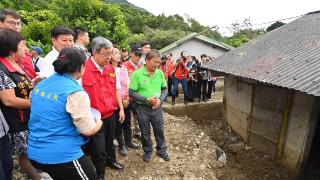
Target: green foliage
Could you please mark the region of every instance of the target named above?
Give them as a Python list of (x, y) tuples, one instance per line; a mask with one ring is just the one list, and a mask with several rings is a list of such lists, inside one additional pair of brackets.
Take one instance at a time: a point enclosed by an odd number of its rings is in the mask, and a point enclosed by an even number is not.
[(268, 27), (267, 27), (266, 31), (269, 32), (275, 29), (284, 25), (286, 24), (280, 21), (276, 21), (276, 22), (272, 24)]
[(160, 49), (170, 44), (183, 37), (187, 35), (187, 33), (183, 31), (179, 30), (163, 30), (155, 29), (157, 30), (150, 29), (145, 32), (145, 33), (148, 38), (148, 41), (151, 45), (153, 49)]
[(26, 39), (31, 39), (35, 41), (42, 41), (42, 43), (47, 44), (51, 44), (51, 40), (50, 33), (51, 31), (55, 26), (62, 25), (62, 20), (53, 12), (49, 10), (42, 10), (31, 12), (29, 12), (22, 10), (19, 13), (24, 24), (23, 28), (22, 29), (22, 33)]
[(236, 22), (231, 24), (233, 33), (233, 36), (224, 38), (224, 41), (225, 43), (234, 47), (238, 47), (245, 43), (250, 41), (264, 34), (265, 34), (265, 30), (261, 29), (252, 29), (252, 26), (250, 18), (245, 18), (241, 25), (239, 22)]
[(144, 31), (144, 33), (136, 34), (128, 38), (128, 43), (131, 47), (132, 46), (136, 44), (140, 44), (146, 41), (150, 43), (152, 48), (155, 49), (160, 49), (170, 44), (183, 37), (187, 35), (187, 32), (186, 32), (179, 30), (164, 30), (147, 28)]
[(134, 7), (131, 6), (127, 4), (121, 4), (120, 6), (120, 10), (121, 10), (125, 17), (126, 24), (127, 24), (131, 33), (136, 34), (143, 33), (143, 29), (151, 24), (154, 24), (150, 26), (154, 26), (155, 23), (156, 25), (155, 17), (150, 13), (144, 10)]
[(68, 27), (83, 26), (87, 28), (89, 32), (92, 37), (98, 36), (102, 36), (110, 39), (113, 43), (122, 45), (126, 41), (129, 31), (124, 19), (124, 16), (121, 11), (118, 5), (112, 4), (107, 4), (99, 0), (93, 0), (89, 1), (85, 0), (53, 0), (52, 4), (50, 5), (51, 9), (61, 16)]
[(225, 43), (230, 45), (234, 47), (238, 47), (245, 43), (250, 41), (250, 40), (246, 35), (242, 34), (236, 37), (232, 37), (228, 38), (225, 39)]
[(52, 50), (52, 46), (49, 44), (44, 44), (40, 41), (35, 41), (31, 39), (28, 39), (27, 42), (28, 45), (31, 46), (37, 46), (42, 48), (43, 50), (43, 54), (46, 54)]
[(52, 1), (50, 0), (2, 0), (0, 3), (0, 9), (4, 8), (8, 8), (18, 10), (34, 11), (36, 10), (47, 9), (49, 4)]
[[(23, 24), (22, 32), (25, 38), (30, 42), (41, 42), (44, 47), (50, 47), (51, 42), (50, 33), (53, 28), (57, 26), (64, 26), (70, 28), (77, 26), (81, 26), (87, 29), (91, 38), (98, 36), (102, 36), (108, 38), (114, 43), (123, 47), (127, 47), (147, 41), (150, 42), (153, 48), (160, 49), (181, 38), (192, 32), (201, 32), (207, 28), (194, 19), (189, 17), (185, 18), (179, 15), (166, 16), (163, 14), (156, 16), (141, 8), (134, 6), (126, 0), (37, 0), (2, 0), (0, 3), (0, 8), (9, 8), (19, 10)], [(203, 35), (219, 40), (222, 39), (221, 34), (216, 29), (203, 32)]]

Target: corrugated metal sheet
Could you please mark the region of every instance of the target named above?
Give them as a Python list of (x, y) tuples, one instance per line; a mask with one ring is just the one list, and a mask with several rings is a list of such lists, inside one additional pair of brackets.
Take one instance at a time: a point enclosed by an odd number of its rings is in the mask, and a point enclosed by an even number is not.
[(222, 72), (233, 75), (251, 79), (278, 86), (296, 90), (317, 96), (320, 96), (320, 12), (308, 14), (296, 20), (266, 34), (261, 37), (246, 44), (238, 48), (228, 52), (214, 61), (204, 65), (204, 67), (218, 72)]

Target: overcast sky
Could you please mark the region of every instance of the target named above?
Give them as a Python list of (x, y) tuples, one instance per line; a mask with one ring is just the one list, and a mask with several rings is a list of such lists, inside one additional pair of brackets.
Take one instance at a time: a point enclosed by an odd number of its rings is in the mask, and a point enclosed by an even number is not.
[[(238, 21), (241, 23), (246, 18), (250, 18), (252, 24), (257, 24), (293, 17), (311, 12), (320, 10), (320, 0), (262, 0), (218, 0), (170, 0), (127, 0), (137, 6), (138, 6), (143, 8), (156, 15), (163, 13), (166, 15), (178, 14), (184, 17), (187, 13), (190, 17), (194, 18), (203, 25), (210, 26), (218, 25), (220, 27), (219, 31), (224, 35), (230, 34), (230, 30), (221, 27), (230, 27), (231, 23)], [(262, 26), (255, 26), (254, 29)], [(271, 24), (268, 24), (263, 26), (266, 27)], [(285, 22), (292, 21), (289, 20)]]

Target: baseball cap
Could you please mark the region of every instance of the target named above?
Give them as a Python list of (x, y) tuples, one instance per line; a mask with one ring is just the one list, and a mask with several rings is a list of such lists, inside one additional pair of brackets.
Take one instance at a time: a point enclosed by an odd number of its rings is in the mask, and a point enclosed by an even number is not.
[(132, 52), (133, 53), (138, 56), (141, 56), (142, 54), (142, 49), (140, 45), (134, 45), (131, 50)]
[(31, 46), (31, 49), (36, 51), (40, 56), (43, 52), (42, 48), (35, 46)]

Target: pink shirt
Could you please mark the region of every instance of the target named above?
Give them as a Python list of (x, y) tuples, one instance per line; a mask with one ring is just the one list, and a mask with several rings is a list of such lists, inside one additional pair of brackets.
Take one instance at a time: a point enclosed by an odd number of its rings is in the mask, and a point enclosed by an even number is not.
[(129, 78), (128, 71), (126, 67), (122, 66), (123, 67), (117, 67), (116, 70), (116, 74), (117, 80), (118, 78), (121, 86), (120, 90), (121, 98), (124, 99), (128, 98), (129, 84)]

